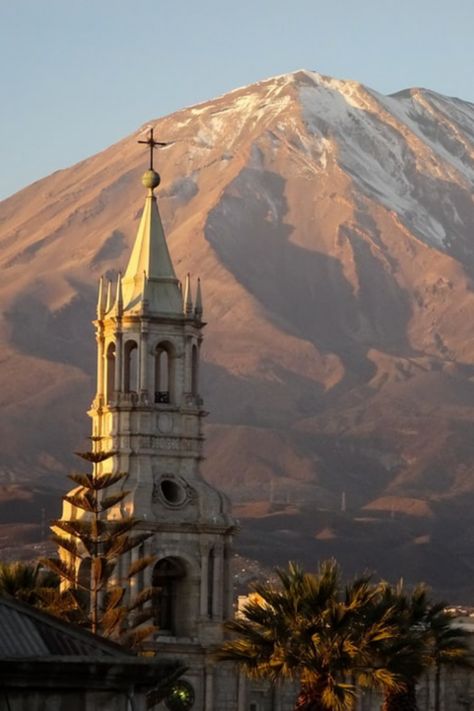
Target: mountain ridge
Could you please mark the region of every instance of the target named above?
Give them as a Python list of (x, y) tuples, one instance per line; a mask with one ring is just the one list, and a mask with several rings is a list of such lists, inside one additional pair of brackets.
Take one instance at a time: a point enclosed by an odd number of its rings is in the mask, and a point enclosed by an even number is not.
[[(172, 257), (180, 279), (189, 271), (202, 277), (205, 317), (203, 391), (210, 414), (205, 475), (231, 495), (247, 517), (240, 545), (266, 562), (278, 562), (275, 551), (306, 557), (331, 553), (361, 568), (371, 562), (385, 575), (395, 574), (398, 565), (427, 567), (428, 579), (441, 590), (474, 591), (466, 581), (474, 565), (468, 543), (473, 532), (464, 508), (473, 503), (474, 346), (468, 317), (474, 307), (472, 280), (474, 263), (472, 191), (474, 176), (474, 105), (425, 90), (408, 90), (386, 97), (362, 85), (300, 70), (249, 86), (151, 122), (160, 138), (172, 144), (156, 153), (162, 179), (158, 199)], [(102, 271), (113, 277), (128, 260), (144, 198), (140, 180), (146, 162), (136, 143), (148, 122), (130, 136), (70, 168), (56, 172), (0, 203), (1, 321), (0, 425), (5, 443), (0, 460), (5, 485), (16, 481), (61, 487), (61, 476), (72, 464), (71, 452), (88, 429), (85, 413), (94, 390), (95, 346), (90, 322), (95, 314), (96, 282)], [(435, 561), (441, 530), (452, 531), (445, 564), (453, 566), (453, 549), (460, 553), (456, 570), (442, 572)], [(292, 536), (283, 545), (278, 520), (286, 515), (292, 523)], [(395, 555), (392, 568), (384, 558), (388, 539)], [(400, 533), (400, 545), (394, 549), (391, 536)], [(380, 527), (375, 539), (366, 528)]]

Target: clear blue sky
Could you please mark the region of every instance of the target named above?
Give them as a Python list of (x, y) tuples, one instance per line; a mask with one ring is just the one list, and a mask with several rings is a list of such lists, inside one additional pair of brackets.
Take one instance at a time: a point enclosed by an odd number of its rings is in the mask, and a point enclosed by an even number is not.
[(166, 0), (0, 0), (0, 55), (2, 98), (0, 117), (0, 199), (59, 168), (68, 166), (110, 145), (149, 120), (259, 80), (301, 68), (311, 69), (339, 78), (355, 79), (385, 94), (416, 85), (474, 102), (474, 0)]

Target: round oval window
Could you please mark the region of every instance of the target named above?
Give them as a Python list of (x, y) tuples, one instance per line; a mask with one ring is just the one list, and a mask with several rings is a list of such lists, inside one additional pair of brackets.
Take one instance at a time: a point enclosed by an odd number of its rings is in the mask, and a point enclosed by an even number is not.
[(174, 505), (178, 505), (182, 503), (186, 497), (183, 487), (174, 481), (170, 479), (163, 479), (160, 483), (161, 492), (163, 497), (167, 503)]
[(186, 681), (182, 680), (176, 682), (173, 686), (168, 696), (166, 697), (165, 702), (166, 707), (171, 711), (188, 711), (194, 705), (195, 697), (194, 690), (191, 684)]

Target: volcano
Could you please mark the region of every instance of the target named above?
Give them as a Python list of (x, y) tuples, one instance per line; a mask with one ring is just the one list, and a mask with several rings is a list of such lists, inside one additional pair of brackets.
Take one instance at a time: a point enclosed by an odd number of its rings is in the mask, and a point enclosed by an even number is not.
[(474, 104), (421, 89), (409, 89), (387, 97), (355, 82), (338, 80), (302, 70), (236, 90), (224, 96), (150, 122), (116, 144), (70, 168), (53, 173), (0, 203), (0, 304), (0, 430), (3, 438), (0, 459), (0, 543), (12, 551), (11, 530), (27, 530), (23, 541), (31, 545), (32, 527), (44, 533), (44, 518), (60, 510), (60, 494), (68, 488), (64, 475), (73, 465), (72, 452), (90, 432), (86, 412), (93, 396), (96, 359), (92, 325), (99, 274), (113, 278), (127, 263), (141, 211), (143, 192), (140, 181), (147, 160), (136, 143), (151, 124), (160, 140), (170, 143), (155, 155), (162, 179), (158, 199), (173, 262), (181, 280), (188, 272), (201, 277), (206, 322), (201, 390), (209, 412), (204, 476), (230, 496), (242, 526), (236, 547), (246, 556), (273, 566), (294, 558), (313, 568), (321, 557), (336, 556), (348, 572), (369, 568), (388, 578), (423, 579), (454, 600), (465, 601), (474, 594), (474, 435), (474, 339), (472, 335), (474, 252)]

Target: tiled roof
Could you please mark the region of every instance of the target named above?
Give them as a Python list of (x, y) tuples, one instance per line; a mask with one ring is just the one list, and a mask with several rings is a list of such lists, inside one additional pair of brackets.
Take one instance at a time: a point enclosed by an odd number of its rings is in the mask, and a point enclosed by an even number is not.
[(127, 650), (111, 642), (27, 605), (9, 597), (0, 596), (0, 658), (22, 658), (60, 656), (125, 657), (133, 656)]

